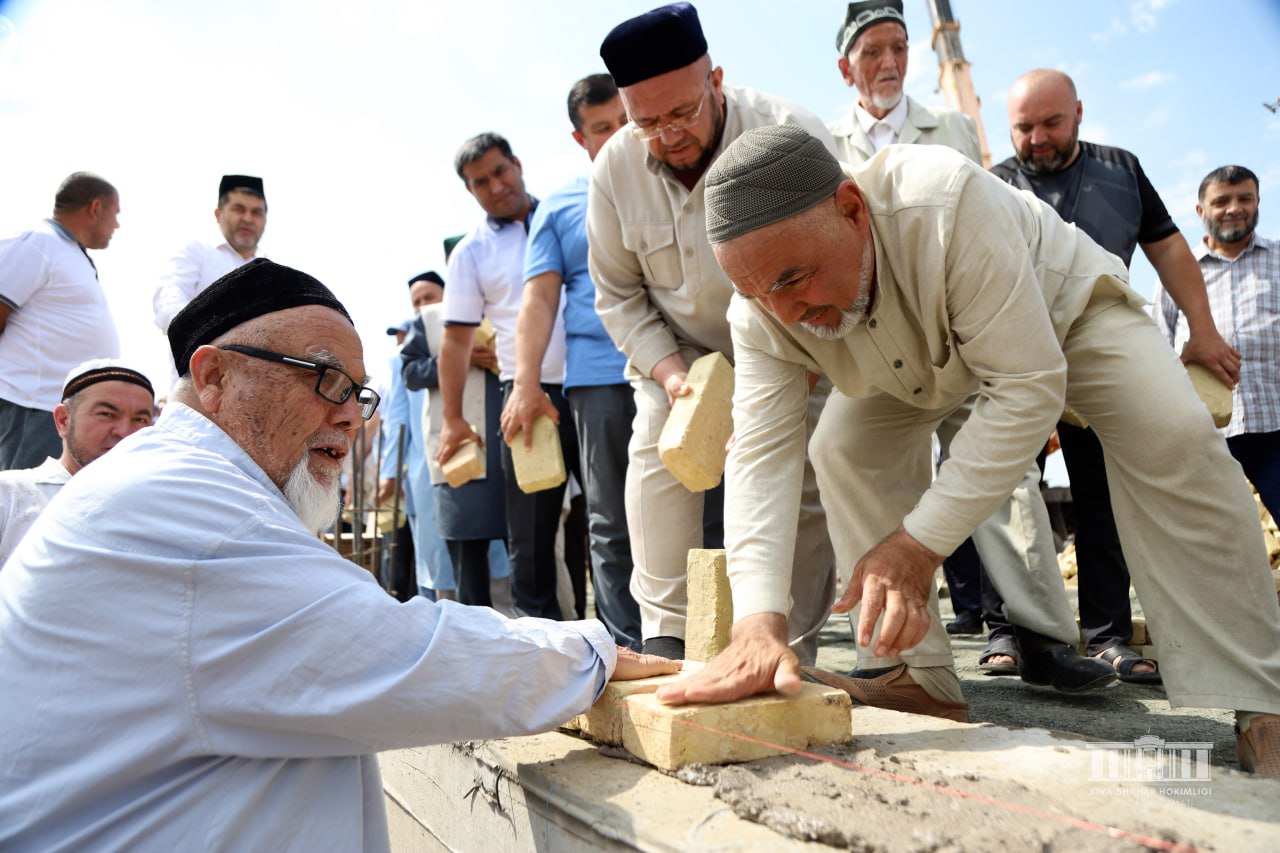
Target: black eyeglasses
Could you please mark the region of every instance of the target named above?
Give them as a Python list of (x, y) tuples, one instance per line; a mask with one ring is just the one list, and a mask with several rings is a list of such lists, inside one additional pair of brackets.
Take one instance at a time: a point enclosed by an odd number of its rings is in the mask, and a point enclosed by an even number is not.
[(369, 387), (360, 385), (344, 372), (336, 367), (253, 347), (238, 345), (222, 345), (219, 349), (240, 353), (251, 357), (309, 370), (318, 374), (315, 392), (324, 399), (338, 405), (344, 404), (354, 391), (361, 416), (365, 421), (372, 417), (381, 401), (379, 395)]

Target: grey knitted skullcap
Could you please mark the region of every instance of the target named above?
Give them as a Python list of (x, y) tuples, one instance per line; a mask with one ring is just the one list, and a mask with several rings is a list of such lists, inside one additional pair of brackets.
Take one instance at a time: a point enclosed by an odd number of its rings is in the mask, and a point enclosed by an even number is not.
[(736, 139), (714, 163), (707, 174), (705, 188), (707, 236), (712, 244), (722, 243), (803, 212), (829, 198), (846, 178), (838, 162), (822, 143), (803, 129), (793, 123), (750, 129)]

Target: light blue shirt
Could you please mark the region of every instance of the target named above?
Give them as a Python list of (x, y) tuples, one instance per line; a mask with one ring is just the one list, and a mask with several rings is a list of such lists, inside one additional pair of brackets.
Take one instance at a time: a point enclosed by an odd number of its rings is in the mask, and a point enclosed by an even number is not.
[(567, 351), (564, 387), (626, 384), (623, 372), (627, 360), (606, 332), (595, 308), (596, 290), (588, 269), (588, 246), (586, 223), (589, 177), (583, 176), (554, 193), (539, 205), (533, 216), (525, 258), (523, 280), (527, 281), (545, 272), (555, 272), (563, 279), (566, 297), (563, 312)]
[(379, 850), (390, 846), (375, 751), (547, 730), (582, 711), (597, 697), (615, 663), (615, 645), (601, 623), (506, 619), (490, 609), (416, 599), (402, 605), (382, 591), (367, 572), (342, 558), (303, 528), (279, 491), (239, 445), (204, 416), (171, 402), (154, 428), (137, 432), (76, 476), (53, 498), (0, 576), (0, 850)]

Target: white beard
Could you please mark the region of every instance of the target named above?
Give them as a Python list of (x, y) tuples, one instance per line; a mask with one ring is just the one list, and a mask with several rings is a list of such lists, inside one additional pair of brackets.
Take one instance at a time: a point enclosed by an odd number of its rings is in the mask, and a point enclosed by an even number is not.
[(313, 533), (318, 533), (333, 524), (337, 516), (340, 496), (340, 487), (336, 476), (332, 483), (325, 485), (315, 479), (308, 467), (308, 455), (304, 454), (291, 473), (283, 490), (284, 498), (294, 510), (305, 527)]

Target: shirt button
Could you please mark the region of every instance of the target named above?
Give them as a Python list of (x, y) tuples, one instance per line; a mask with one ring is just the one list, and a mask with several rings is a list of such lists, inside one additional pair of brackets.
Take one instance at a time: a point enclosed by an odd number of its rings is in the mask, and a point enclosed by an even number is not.
[(893, 362), (893, 366), (895, 369), (903, 367), (903, 360), (898, 359)]
[(684, 250), (684, 256), (687, 258), (692, 258), (694, 253), (693, 249), (690, 247), (686, 247)]
[(874, 329), (877, 325), (877, 321), (874, 317), (868, 320), (868, 327)]
[(640, 245), (641, 252), (642, 251), (647, 251), (648, 247), (646, 242), (642, 241)]
[(913, 394), (917, 395), (921, 393), (922, 393), (923, 388), (918, 387), (913, 390)]

